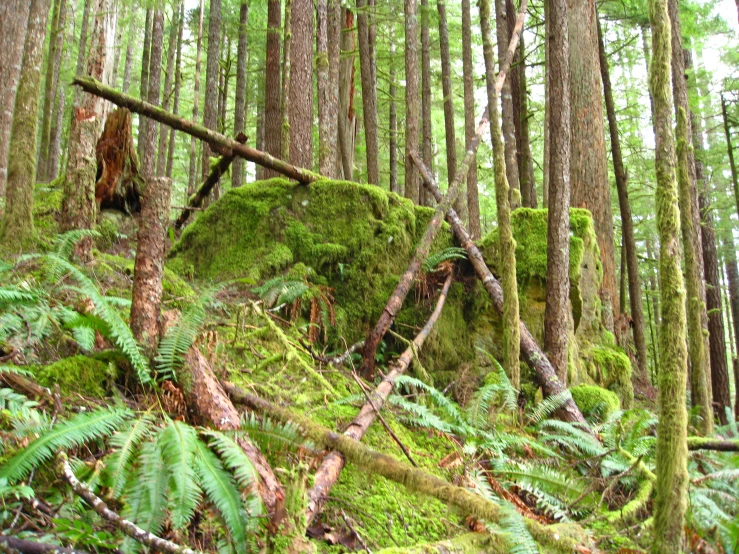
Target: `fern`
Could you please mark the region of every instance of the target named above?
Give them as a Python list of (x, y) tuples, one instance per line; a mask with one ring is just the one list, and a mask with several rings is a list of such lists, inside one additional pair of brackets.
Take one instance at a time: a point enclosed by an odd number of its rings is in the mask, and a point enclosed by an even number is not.
[(138, 445), (150, 434), (154, 418), (150, 414), (146, 414), (132, 421), (122, 430), (115, 433), (110, 440), (110, 446), (117, 450), (109, 457), (106, 469), (111, 482), (111, 493), (114, 498), (119, 498), (123, 491), (132, 472), (133, 462)]
[(5, 478), (12, 482), (21, 479), (31, 471), (52, 457), (57, 450), (74, 448), (92, 440), (103, 438), (110, 435), (125, 421), (131, 417), (131, 413), (128, 409), (114, 408), (102, 408), (89, 413), (80, 413), (70, 419), (60, 423), (23, 448), (0, 469), (0, 478)]
[(252, 412), (242, 418), (241, 425), (241, 429), (247, 432), (250, 437), (261, 446), (263, 450), (272, 451), (285, 450), (293, 452), (302, 447), (313, 450), (313, 445), (304, 439), (299, 427), (294, 423), (290, 422), (284, 423), (275, 422), (268, 418), (264, 418), (260, 421)]
[(226, 467), (232, 471), (237, 482), (243, 490), (247, 490), (253, 487), (259, 480), (259, 475), (251, 460), (246, 455), (240, 445), (231, 437), (221, 432), (216, 432), (205, 430), (201, 433), (210, 439), (210, 446), (218, 452)]
[(577, 424), (552, 419), (543, 421), (539, 424), (540, 438), (544, 443), (554, 442), (567, 449), (574, 454), (582, 453), (588, 456), (598, 456), (602, 454), (606, 451), (598, 440), (590, 433), (581, 429)]
[(258, 295), (262, 299), (268, 307), (291, 303), (301, 298), (310, 288), (309, 284), (301, 280), (297, 280), (284, 276), (278, 276), (267, 281), (259, 287), (252, 289), (253, 293)]
[(455, 259), (466, 259), (467, 253), (464, 248), (454, 247), (448, 247), (436, 253), (429, 255), (423, 263), (423, 272), (428, 273), (432, 272), (443, 262)]
[(551, 416), (556, 411), (573, 398), (570, 391), (566, 389), (560, 393), (549, 397), (545, 399), (535, 407), (533, 411), (529, 415), (529, 419), (531, 422), (536, 424)]
[(427, 393), (434, 402), (445, 414), (449, 416), (453, 424), (460, 426), (466, 425), (466, 421), (458, 405), (448, 398), (440, 391), (418, 379), (405, 375), (401, 375), (396, 378), (395, 383), (396, 387), (405, 385), (415, 387), (422, 390)]
[(203, 306), (199, 301), (190, 306), (185, 311), (177, 324), (168, 330), (160, 342), (155, 360), (159, 379), (177, 381), (176, 372), (181, 366), (185, 355), (194, 342), (205, 319), (205, 311)]
[(172, 524), (175, 529), (184, 528), (192, 517), (201, 497), (201, 489), (197, 481), (195, 473), (195, 463), (196, 453), (199, 441), (193, 428), (181, 422), (170, 420), (168, 425), (162, 432), (159, 439), (163, 457), (168, 468), (171, 493), (169, 502)]

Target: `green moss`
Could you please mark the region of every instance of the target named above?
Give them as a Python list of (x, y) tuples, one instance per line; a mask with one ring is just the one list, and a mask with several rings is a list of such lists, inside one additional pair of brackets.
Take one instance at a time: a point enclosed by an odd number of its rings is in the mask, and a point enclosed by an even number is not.
[(587, 367), (588, 374), (593, 381), (603, 387), (615, 393), (619, 398), (623, 407), (628, 410), (633, 404), (633, 387), (631, 381), (632, 366), (628, 357), (619, 347), (605, 346), (595, 346), (584, 356), (588, 360)]
[(404, 548), (398, 547), (389, 548), (381, 550), (378, 554), (433, 554), (437, 553), (444, 554), (471, 554), (481, 552), (504, 552), (507, 544), (500, 535), (492, 535), (481, 533), (467, 533), (458, 536), (452, 539), (433, 543), (426, 543)]
[(105, 397), (117, 375), (117, 365), (111, 361), (81, 355), (65, 358), (49, 365), (36, 367), (34, 371), (36, 378), (41, 385), (51, 388), (58, 384), (63, 395), (67, 395), (76, 393), (96, 397)]
[(573, 399), (585, 417), (596, 415), (603, 420), (607, 418), (611, 414), (620, 409), (620, 401), (618, 396), (613, 392), (598, 386), (590, 385), (578, 385), (570, 389)]

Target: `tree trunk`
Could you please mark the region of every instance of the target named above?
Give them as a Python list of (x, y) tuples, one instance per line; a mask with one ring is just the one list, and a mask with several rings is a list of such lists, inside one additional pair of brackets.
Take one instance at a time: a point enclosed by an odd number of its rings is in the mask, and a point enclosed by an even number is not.
[[(472, 50), (470, 0), (462, 0), (462, 37), (463, 59), (464, 102), (465, 124), (465, 151), (469, 148), (470, 143), (474, 137), (475, 129), (475, 107)], [(479, 196), (477, 176), (477, 161), (473, 158), (467, 178), (467, 203), (470, 234), (473, 240), (481, 239)]]
[[(739, 270), (733, 236), (730, 230), (722, 234), (722, 241), (725, 252), (725, 258), (724, 260), (728, 284), (729, 301), (732, 318), (734, 339), (737, 353), (739, 350)], [(735, 417), (739, 421), (739, 383), (737, 371), (738, 366), (736, 357), (733, 362), (735, 382), (735, 391), (736, 395), (735, 404)]]
[(596, 20), (598, 32), (600, 65), (611, 143), (612, 157), (618, 195), (622, 227), (622, 232), (628, 277), (630, 305), (634, 339), (637, 355), (638, 369), (639, 373), (638, 378), (644, 384), (648, 383), (647, 366), (647, 351), (645, 337), (643, 308), (639, 269), (632, 217), (628, 193), (628, 180), (622, 157), (621, 149), (608, 65), (603, 37), (599, 20)]
[[(431, 84), (429, 22), (429, 11), (428, 0), (421, 0), (421, 138), (421, 152), (424, 163), (433, 172), (433, 156), (431, 110), (432, 97)], [(424, 188), (419, 188), (419, 204), (431, 206), (433, 201)]]
[[(102, 123), (105, 104), (103, 100), (91, 94), (83, 93), (76, 95), (78, 99), (74, 108), (71, 126), (64, 187), (64, 196), (62, 208), (62, 230), (91, 229), (95, 225), (96, 209), (95, 195), (97, 166), (95, 153)], [(106, 66), (108, 67), (111, 53), (108, 47), (108, 43), (115, 28), (115, 13), (110, 0), (95, 0), (93, 26), (86, 73), (93, 78), (102, 79), (106, 76)], [(92, 242), (88, 237), (77, 244), (76, 255), (84, 262), (90, 261), (92, 254)]]
[[(84, 71), (87, 58), (87, 48), (90, 13), (92, 0), (85, 0), (83, 10), (79, 41), (75, 74), (78, 75), (82, 75)], [(77, 102), (78, 98), (75, 98), (75, 102)]]
[(0, 152), (0, 198), (4, 198), (7, 180), (7, 170), (8, 156), (16, 95), (22, 65), (24, 45), (27, 30), (29, 11), (32, 0), (8, 0), (0, 4)]
[[(181, 2), (179, 10), (179, 23), (175, 71), (174, 97), (173, 106), (173, 114), (178, 115), (182, 75), (181, 68), (182, 46), (184, 26), (184, 21), (185, 13), (184, 2)], [(165, 173), (168, 178), (172, 178), (173, 169), (174, 153), (176, 141), (176, 131), (170, 128), (168, 136), (168, 149), (166, 169)]]
[(722, 112), (725, 136), (726, 138), (727, 151), (730, 164), (731, 174), (736, 206), (736, 211), (738, 217), (739, 215), (739, 173), (736, 167), (731, 136), (730, 126), (727, 113), (725, 97), (721, 95)]
[(550, 145), (551, 109), (550, 105), (551, 93), (551, 84), (548, 70), (545, 68), (550, 68), (551, 46), (550, 0), (543, 0), (544, 16), (544, 43), (545, 65), (544, 88), (544, 99), (545, 103), (544, 114), (543, 140), (542, 181), (542, 205), (545, 210), (549, 205), (549, 187), (550, 165), (551, 160), (550, 151)]
[[(509, 202), (509, 185), (506, 174), (506, 164), (505, 147), (499, 112), (499, 97), (495, 88), (495, 67), (491, 26), (491, 17), (490, 0), (481, 0), (479, 4), (481, 28), (485, 66), (487, 96), (490, 113), (490, 125), (493, 147), (496, 200), (498, 222), (501, 280), (504, 295), (503, 314), (503, 366), (514, 388), (520, 389), (520, 325), (516, 271), (515, 242), (513, 238), (510, 218), (511, 206)], [(567, 243), (570, 235), (567, 231)]]
[(522, 33), (519, 50), (521, 54), (520, 65), (518, 69), (519, 85), (520, 127), (520, 143), (518, 150), (520, 162), (519, 167), (519, 172), (521, 184), (522, 207), (537, 208), (537, 200), (535, 186), (533, 158), (531, 148), (528, 101), (528, 95), (526, 71), (526, 63), (524, 38)]
[(326, 139), (323, 165), (319, 165), (319, 169), (322, 174), (330, 178), (338, 178), (340, 174), (339, 167), (340, 160), (338, 128), (339, 115), (339, 82), (342, 21), (340, 0), (328, 0), (327, 33), (328, 79), (326, 97), (325, 101), (327, 109), (325, 134)]
[(128, 32), (128, 36), (124, 66), (124, 73), (123, 77), (122, 90), (124, 93), (128, 93), (130, 87), (132, 67), (133, 65), (133, 48), (134, 44), (137, 40), (138, 31), (137, 24), (137, 12), (138, 6), (134, 2), (130, 16), (130, 24)]
[(417, 15), (418, 5), (417, 0), (404, 0), (405, 32), (405, 103), (406, 107), (405, 124), (405, 186), (404, 195), (417, 205), (420, 199), (420, 192), (418, 172), (411, 162), (411, 153), (417, 152), (419, 143), (418, 98), (418, 24)]
[[(336, 169), (335, 151), (330, 147), (331, 133), (331, 111), (335, 109), (332, 104), (330, 96), (332, 94), (329, 76), (330, 69), (329, 48), (329, 10), (327, 0), (316, 0), (316, 63), (318, 98), (319, 124), (319, 145), (318, 149), (319, 165), (319, 172), (330, 177)], [(335, 12), (334, 6), (332, 4), (332, 18)]]
[(97, 142), (95, 153), (99, 176), (95, 186), (95, 197), (98, 209), (113, 209), (129, 214), (140, 212), (140, 195), (144, 184), (139, 174), (138, 164), (133, 145), (131, 113), (124, 108), (119, 108), (111, 113), (107, 119), (102, 133)]
[(397, 118), (397, 103), (396, 99), (397, 93), (395, 60), (396, 50), (395, 41), (395, 37), (391, 36), (390, 52), (391, 58), (390, 63), (389, 86), (389, 170), (390, 174), (389, 179), (389, 183), (390, 191), (401, 195), (401, 192), (398, 181), (397, 154), (398, 149), (397, 144), (398, 133)]
[(293, 41), (290, 54), (291, 64), (290, 92), (289, 99), (290, 121), (290, 163), (309, 169), (313, 169), (313, 149), (312, 145), (313, 131), (313, 42), (312, 38), (314, 33), (313, 12), (313, 0), (293, 0), (291, 22), (292, 35)]
[(568, 38), (568, 26), (572, 20), (566, 0), (549, 0), (550, 25), (548, 81), (549, 85), (550, 117), (549, 178), (547, 248), (547, 277), (544, 331), (544, 346), (562, 384), (567, 384), (569, 328), (570, 324), (569, 297), (570, 282), (569, 277), (569, 213), (571, 189), (571, 153), (570, 70), (571, 50)]
[[(240, 7), (238, 41), (237, 58), (237, 76), (235, 98), (234, 135), (236, 136), (245, 131), (246, 84), (247, 74), (247, 44), (248, 8), (248, 2), (242, 1)], [(244, 174), (244, 162), (239, 158), (234, 160), (232, 171), (232, 187), (239, 187), (243, 184)]]
[[(200, 0), (199, 11), (195, 70), (194, 81), (192, 121), (197, 122), (199, 114), (199, 97), (201, 64), (202, 38), (204, 11), (204, 0)], [(195, 190), (195, 183), (197, 171), (197, 160), (201, 158), (197, 154), (197, 142), (195, 137), (192, 137), (190, 143), (188, 184), (187, 193), (188, 198)]]
[(370, 49), (369, 24), (367, 11), (367, 0), (356, 0), (357, 12), (357, 22), (362, 90), (363, 115), (366, 157), (367, 165), (367, 180), (369, 184), (379, 185), (379, 156), (377, 110), (376, 86), (373, 73), (373, 59)]
[[(568, 0), (569, 5), (570, 69), (570, 83), (571, 159), (570, 166), (571, 196), (570, 203), (572, 207), (583, 207), (591, 210), (602, 262), (603, 278), (600, 292), (606, 328), (614, 331), (613, 321), (618, 314), (618, 298), (612, 213), (606, 151), (601, 80), (598, 55), (598, 45), (595, 4), (594, 0)], [(554, 150), (550, 148), (550, 164), (554, 162)], [(550, 122), (550, 139), (554, 132)], [(555, 100), (550, 92), (550, 103)], [(552, 185), (550, 180), (550, 204)]]
[[(217, 119), (218, 115), (217, 108), (218, 88), (222, 19), (221, 0), (210, 0), (209, 11), (208, 42), (206, 68), (206, 78), (203, 115), (203, 126), (213, 130), (217, 130)], [(211, 147), (207, 144), (203, 144), (201, 178), (205, 178), (210, 170), (210, 158), (212, 154)]]
[[(149, 73), (148, 80), (148, 103), (153, 106), (158, 106), (160, 101), (161, 73), (164, 27), (164, 13), (160, 10), (156, 10), (153, 15)], [(157, 168), (157, 133), (159, 126), (156, 121), (148, 121), (144, 128), (143, 142), (139, 144), (144, 146), (141, 161), (141, 169), (142, 175), (148, 186), (151, 179), (158, 175)]]
[(351, 10), (344, 8), (342, 13), (343, 29), (341, 37), (341, 49), (344, 53), (341, 57), (339, 81), (339, 93), (340, 111), (338, 123), (339, 144), (341, 156), (341, 165), (344, 179), (353, 180), (353, 172), (356, 132), (356, 117), (354, 109), (354, 87), (355, 71), (354, 54), (355, 50), (354, 25), (354, 15)]
[[(140, 96), (142, 100), (148, 100), (149, 86), (149, 74), (152, 34), (152, 22), (154, 11), (152, 8), (147, 8), (146, 13), (145, 27), (141, 69), (140, 90)], [(146, 133), (145, 128), (149, 122), (144, 118), (139, 118), (138, 139), (137, 153), (140, 161), (143, 155), (143, 145)]]
[(6, 252), (16, 254), (20, 248), (28, 245), (35, 235), (32, 212), (36, 172), (36, 147), (37, 119), (41, 78), (41, 69), (49, 8), (49, 0), (32, 0), (29, 11), (27, 28), (24, 39), (24, 55), (19, 78), (10, 140), (9, 151), (13, 153), (9, 160), (5, 213), (0, 223), (0, 243)]
[(113, 45), (114, 52), (113, 57), (113, 64), (111, 78), (110, 82), (113, 87), (118, 88), (117, 80), (120, 62), (120, 58), (122, 46), (122, 42), (123, 24), (126, 19), (127, 5), (123, 3), (116, 2), (114, 9), (121, 12), (117, 16), (117, 23), (114, 42)]
[(283, 31), (283, 55), (281, 85), (282, 85), (280, 111), (281, 122), (280, 149), (280, 158), (284, 160), (290, 160), (290, 108), (289, 104), (290, 96), (291, 71), (292, 57), (291, 59), (292, 36), (292, 0), (285, 0), (284, 20)]
[[(53, 110), (51, 124), (48, 156), (47, 163), (47, 176), (49, 181), (55, 180), (59, 174), (59, 165), (62, 146), (62, 137), (63, 133), (66, 108), (66, 97), (67, 83), (61, 83), (59, 73), (57, 70), (55, 77), (56, 83), (54, 97), (57, 98)], [(75, 12), (74, 2), (71, 7), (72, 9), (70, 16), (66, 21), (72, 21), (72, 24), (66, 23), (65, 24), (68, 30), (68, 44), (73, 44), (75, 36), (74, 30)], [(64, 66), (67, 66), (72, 48), (66, 48), (63, 53), (59, 69)], [(67, 30), (63, 27), (63, 31)]]
[(687, 465), (687, 434), (686, 387), (687, 371), (685, 293), (680, 266), (680, 217), (677, 199), (678, 193), (675, 175), (675, 154), (672, 125), (672, 106), (670, 86), (670, 36), (671, 32), (666, 0), (650, 0), (650, 19), (653, 36), (653, 53), (650, 74), (650, 86), (654, 99), (654, 121), (656, 133), (656, 173), (657, 177), (656, 212), (660, 244), (660, 277), (662, 316), (663, 320), (660, 335), (660, 369), (658, 373), (658, 413), (656, 459), (657, 486), (654, 507), (654, 531), (651, 552), (655, 554), (670, 554), (682, 551), (684, 515), (686, 510), (688, 478)]
[[(281, 0), (268, 0), (268, 24), (266, 44), (265, 85), (264, 130), (264, 151), (275, 157), (280, 157), (281, 151), (281, 116), (280, 112), (281, 100), (281, 74), (280, 70), (281, 64), (281, 42), (280, 31), (282, 27), (281, 10)], [(275, 173), (265, 169), (263, 177), (267, 178), (275, 176)]]
[[(162, 280), (166, 248), (165, 244), (169, 219), (170, 202), (172, 183), (168, 178), (150, 176), (146, 182), (142, 194), (142, 209), (139, 221), (138, 240), (136, 251), (130, 319), (132, 331), (138, 342), (143, 345), (150, 356), (154, 354), (159, 341), (162, 292)], [(155, 135), (149, 139), (149, 145), (155, 145), (156, 139)]]
[[(179, 25), (178, 21), (179, 11), (178, 7), (173, 13), (170, 24), (165, 74), (165, 79), (162, 104), (163, 109), (169, 111), (173, 94), (175, 55), (177, 44)], [(157, 153), (157, 165), (156, 174), (159, 176), (165, 176), (168, 150), (168, 129), (164, 126), (160, 126), (159, 139)]]

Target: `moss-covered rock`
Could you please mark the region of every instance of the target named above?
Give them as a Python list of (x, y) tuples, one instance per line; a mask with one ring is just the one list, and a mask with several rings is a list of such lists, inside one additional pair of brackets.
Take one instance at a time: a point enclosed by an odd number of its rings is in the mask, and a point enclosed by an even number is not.
[(632, 367), (628, 357), (619, 347), (607, 345), (605, 346), (595, 346), (582, 356), (586, 361), (587, 373), (592, 381), (613, 392), (619, 397), (622, 405), (625, 409), (631, 408), (634, 396), (631, 380)]
[(61, 359), (54, 363), (44, 366), (38, 366), (33, 369), (36, 380), (42, 385), (53, 389), (54, 385), (59, 385), (62, 394), (67, 395), (76, 393), (99, 398), (106, 396), (117, 376), (117, 367), (115, 363), (104, 355), (93, 357), (79, 355)]
[(613, 392), (598, 386), (592, 385), (578, 385), (570, 389), (575, 402), (583, 414), (587, 417), (595, 415), (602, 419), (608, 418), (610, 414), (614, 413), (620, 409), (620, 401), (618, 396)]

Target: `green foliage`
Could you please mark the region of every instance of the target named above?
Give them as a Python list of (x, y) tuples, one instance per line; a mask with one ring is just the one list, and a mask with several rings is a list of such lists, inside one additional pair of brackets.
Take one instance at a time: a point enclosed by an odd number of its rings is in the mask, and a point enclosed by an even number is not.
[(586, 418), (596, 417), (602, 420), (608, 419), (610, 415), (620, 409), (620, 400), (616, 394), (608, 390), (598, 386), (590, 385), (580, 385), (570, 388), (573, 399), (580, 410)]
[(428, 256), (423, 264), (423, 270), (425, 273), (429, 273), (435, 270), (438, 266), (444, 262), (452, 260), (465, 259), (467, 258), (467, 253), (464, 248), (456, 247), (449, 247), (441, 250)]

